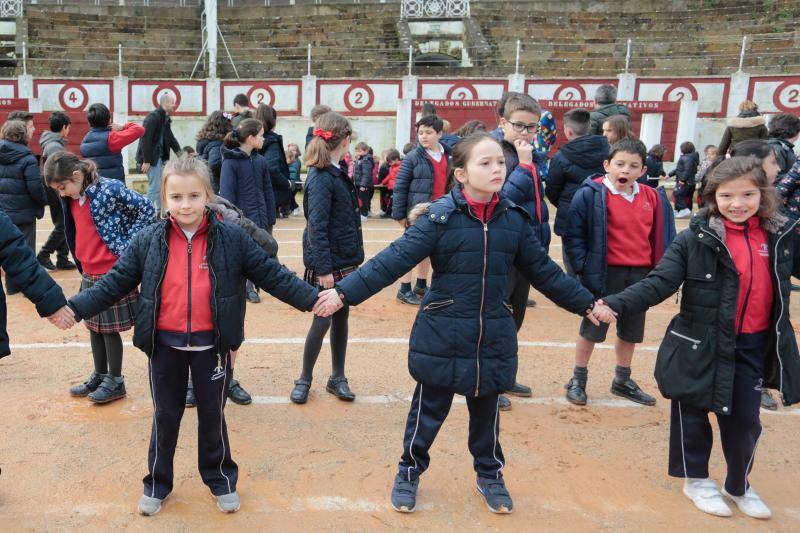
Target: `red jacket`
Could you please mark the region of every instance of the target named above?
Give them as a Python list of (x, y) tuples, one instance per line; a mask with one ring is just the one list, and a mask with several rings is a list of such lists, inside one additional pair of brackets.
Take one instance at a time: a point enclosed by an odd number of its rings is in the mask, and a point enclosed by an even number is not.
[(399, 161), (389, 165), (389, 172), (386, 178), (384, 178), (381, 184), (389, 189), (389, 190), (393, 190), (396, 178), (401, 166)]
[(167, 231), (169, 255), (161, 288), (159, 316), (157, 320), (158, 344), (172, 346), (205, 346), (214, 344), (214, 326), (211, 305), (211, 280), (206, 255), (209, 223), (207, 217), (203, 217), (203, 221), (190, 242), (173, 218)]
[(758, 333), (770, 329), (773, 300), (773, 289), (770, 271), (768, 239), (765, 231), (761, 228), (759, 216), (753, 216), (743, 225), (736, 224), (725, 219), (725, 243), (729, 250), (739, 275), (739, 291), (737, 303), (737, 313), (735, 319), (735, 333)]

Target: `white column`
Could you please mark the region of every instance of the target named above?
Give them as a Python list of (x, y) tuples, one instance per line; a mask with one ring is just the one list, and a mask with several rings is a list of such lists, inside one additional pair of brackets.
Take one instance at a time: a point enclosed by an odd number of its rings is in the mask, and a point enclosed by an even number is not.
[(313, 75), (306, 75), (302, 77), (302, 108), (301, 112), (303, 116), (310, 116), (312, 108), (317, 105), (317, 78)]
[(208, 73), (208, 78), (217, 78), (217, 35), (218, 31), (217, 20), (217, 0), (204, 0), (206, 17), (206, 38), (209, 64)]
[[(635, 96), (636, 75), (631, 73), (623, 73), (618, 75), (617, 100), (622, 101), (634, 101)], [(587, 95), (587, 97), (593, 97), (593, 95)]]
[(32, 75), (23, 74), (18, 76), (18, 98), (23, 99), (28, 99), (29, 103), (29, 111), (34, 112), (41, 111), (41, 103), (34, 99), (33, 90), (33, 79)]
[(418, 78), (415, 76), (407, 76), (402, 77), (402, 92), (403, 98), (408, 99), (418, 99)]
[(221, 80), (217, 78), (208, 78), (206, 81), (205, 92), (206, 90), (206, 101), (207, 109), (210, 111), (221, 109), (225, 109), (225, 103), (221, 103)]
[(730, 87), (726, 115), (728, 117), (733, 117), (737, 116), (739, 112), (738, 109), (739, 104), (747, 99), (750, 79), (750, 75), (743, 72), (736, 72), (731, 77)]
[(511, 74), (508, 78), (508, 90), (510, 91), (524, 93), (525, 91), (525, 76), (521, 74)]
[(649, 150), (652, 146), (661, 142), (661, 133), (663, 121), (663, 114), (659, 113), (647, 113), (642, 114), (639, 138)]
[(676, 139), (676, 148), (674, 152), (674, 161), (677, 162), (680, 156), (680, 151), (678, 148), (681, 143), (688, 141), (694, 143), (696, 136), (696, 128), (698, 116), (698, 102), (690, 100), (684, 99), (681, 101), (678, 125)]
[(395, 146), (402, 154), (402, 149), (405, 144), (409, 142), (411, 135), (412, 107), (412, 98), (404, 98), (397, 101), (396, 124), (396, 133)]
[[(119, 124), (125, 124), (128, 120), (129, 99), (128, 98), (128, 78), (124, 76), (118, 76), (113, 78), (113, 91), (114, 105), (113, 122)], [(125, 146), (122, 151), (123, 166), (127, 175), (129, 168), (129, 154), (130, 146)]]

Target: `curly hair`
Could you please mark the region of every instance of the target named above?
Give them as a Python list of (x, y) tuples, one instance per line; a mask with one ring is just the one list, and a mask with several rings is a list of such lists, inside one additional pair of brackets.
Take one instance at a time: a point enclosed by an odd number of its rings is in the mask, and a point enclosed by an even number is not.
[(223, 111), (214, 111), (208, 118), (206, 122), (198, 133), (196, 137), (197, 140), (223, 140), (226, 134), (232, 130), (232, 124), (230, 118), (229, 119)]

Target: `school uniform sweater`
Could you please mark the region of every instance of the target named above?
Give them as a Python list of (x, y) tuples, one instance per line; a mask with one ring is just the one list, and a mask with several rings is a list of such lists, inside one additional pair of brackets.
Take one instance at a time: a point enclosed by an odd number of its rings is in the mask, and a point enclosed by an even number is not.
[(92, 275), (102, 275), (107, 273), (117, 261), (117, 257), (108, 247), (101, 237), (93, 220), (88, 197), (84, 197), (83, 201), (71, 199), (69, 203), (69, 209), (73, 219), (75, 228), (75, 241), (74, 254), (84, 273)]
[(656, 193), (651, 189), (639, 188), (638, 183), (634, 183), (633, 196), (618, 192), (606, 177), (603, 182), (606, 188), (607, 224), (607, 237), (608, 243), (606, 261), (609, 266), (651, 267), (655, 265), (652, 251), (653, 245), (651, 236), (654, 224), (654, 216)]

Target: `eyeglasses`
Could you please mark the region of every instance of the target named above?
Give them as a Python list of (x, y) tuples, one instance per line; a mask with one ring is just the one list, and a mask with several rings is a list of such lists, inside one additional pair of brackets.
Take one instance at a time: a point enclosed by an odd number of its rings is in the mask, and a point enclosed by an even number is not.
[(518, 133), (538, 133), (540, 128), (538, 124), (527, 124), (516, 122), (509, 121), (514, 131)]

